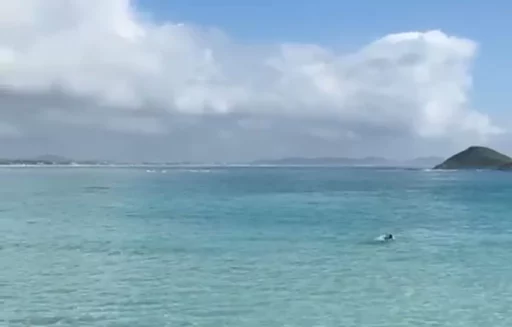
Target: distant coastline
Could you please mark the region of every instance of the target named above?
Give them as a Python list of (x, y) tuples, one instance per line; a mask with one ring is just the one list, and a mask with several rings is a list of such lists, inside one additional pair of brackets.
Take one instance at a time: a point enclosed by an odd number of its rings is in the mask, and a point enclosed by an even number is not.
[(423, 157), (407, 160), (395, 160), (378, 157), (351, 158), (341, 157), (322, 157), (316, 158), (295, 157), (291, 158), (287, 158), (266, 160), (259, 160), (251, 162), (254, 165), (274, 165), (283, 166), (290, 165), (313, 166), (365, 166), (388, 167), (430, 167), (438, 163), (444, 159), (440, 157)]
[(360, 167), (409, 167), (428, 168), (442, 161), (442, 158), (436, 157), (422, 157), (409, 160), (400, 161), (377, 157), (354, 158), (340, 157), (300, 157), (260, 160), (244, 162), (192, 162), (188, 161), (174, 162), (124, 162), (93, 160), (75, 160), (60, 156), (50, 155), (45, 155), (37, 157), (22, 159), (0, 159), (0, 166), (26, 166), (30, 167), (45, 166), (71, 166), (75, 167), (86, 166), (100, 166), (98, 167), (119, 166), (242, 166), (246, 167), (273, 166), (337, 166)]
[(109, 165), (110, 163), (105, 161), (85, 160), (81, 161), (77, 161), (69, 159), (64, 157), (49, 155), (39, 156), (39, 157), (23, 159), (0, 159), (0, 166), (54, 166), (58, 165), (59, 166), (66, 165), (64, 166), (83, 165)]

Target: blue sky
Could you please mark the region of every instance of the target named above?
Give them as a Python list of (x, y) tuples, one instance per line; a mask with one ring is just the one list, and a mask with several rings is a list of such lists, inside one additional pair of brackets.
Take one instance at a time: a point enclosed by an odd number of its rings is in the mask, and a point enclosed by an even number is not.
[(478, 43), (480, 48), (475, 62), (473, 74), (474, 79), (473, 106), (483, 111), (499, 114), (509, 110), (508, 94), (512, 70), (509, 58), (512, 58), (512, 45), (509, 31), (512, 31), (512, 2), (502, 0), (494, 1), (405, 1), (401, 0), (377, 1), (352, 1), (318, 0), (314, 1), (266, 0), (243, 1), (233, 0), (186, 0), (176, 1), (154, 0), (137, 0), (137, 7), (147, 12), (160, 21), (180, 21), (207, 26), (218, 27), (240, 41), (261, 42), (300, 42), (321, 44), (325, 46), (351, 50), (390, 33), (439, 29), (448, 34), (472, 39)]

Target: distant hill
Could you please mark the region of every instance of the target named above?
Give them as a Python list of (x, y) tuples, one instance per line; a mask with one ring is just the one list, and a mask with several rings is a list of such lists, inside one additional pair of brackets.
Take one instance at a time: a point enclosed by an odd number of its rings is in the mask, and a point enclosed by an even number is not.
[(400, 160), (392, 160), (380, 157), (349, 158), (341, 157), (321, 157), (315, 158), (293, 157), (291, 158), (261, 160), (253, 161), (252, 164), (259, 165), (305, 165), (309, 166), (320, 165), (345, 166), (391, 166), (426, 167), (431, 167), (442, 160), (442, 158), (436, 157), (422, 157), (410, 160), (398, 161)]
[(261, 160), (253, 161), (252, 164), (261, 165), (373, 165), (386, 164), (390, 162), (383, 158), (376, 157), (358, 158), (329, 157), (308, 158), (301, 157), (291, 157), (287, 158), (275, 159)]
[(450, 170), (455, 169), (512, 169), (512, 158), (488, 147), (476, 146), (470, 146), (470, 147), (450, 157), (440, 164), (436, 165), (433, 169), (446, 169)]
[(46, 162), (50, 162), (58, 164), (62, 164), (74, 162), (72, 160), (65, 157), (60, 156), (56, 155), (46, 154), (48, 155), (43, 155), (27, 160), (35, 161)]
[(401, 165), (404, 165), (414, 167), (431, 167), (442, 161), (443, 159), (442, 157), (430, 156), (428, 157), (421, 157), (410, 160), (400, 162), (403, 164)]
[[(261, 160), (254, 161), (248, 163), (254, 165), (299, 166), (363, 166), (386, 167), (430, 168), (444, 159), (443, 158), (433, 157), (422, 157), (410, 160), (406, 160), (402, 161), (386, 159), (387, 158), (367, 156), (369, 157), (357, 158), (335, 157), (319, 157), (315, 158), (299, 157), (293, 157), (277, 159)], [(115, 163), (110, 161), (86, 160), (74, 160), (58, 155), (46, 154), (30, 158), (14, 158), (0, 159), (0, 165), (27, 165), (31, 166), (36, 165), (109, 165)], [(182, 161), (184, 162), (115, 162), (116, 165), (131, 165), (135, 164), (150, 165), (205, 165), (205, 163)], [(211, 165), (224, 165), (230, 163), (207, 163)]]

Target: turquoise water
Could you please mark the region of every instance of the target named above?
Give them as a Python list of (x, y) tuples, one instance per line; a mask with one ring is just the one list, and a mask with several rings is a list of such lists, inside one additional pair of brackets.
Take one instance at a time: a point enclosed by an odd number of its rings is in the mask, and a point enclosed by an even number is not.
[[(324, 168), (284, 168), (162, 169), (149, 174), (146, 169), (108, 168), (2, 168), (0, 194), (0, 326), (259, 326), (465, 326), (512, 326), (512, 174), (504, 172), (439, 172), (415, 170)], [(387, 243), (373, 241), (378, 235), (388, 232), (396, 235), (396, 241)]]

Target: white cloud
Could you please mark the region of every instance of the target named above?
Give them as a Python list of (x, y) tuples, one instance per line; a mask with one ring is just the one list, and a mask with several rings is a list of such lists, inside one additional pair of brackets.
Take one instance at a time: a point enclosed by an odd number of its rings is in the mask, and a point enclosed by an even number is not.
[(355, 139), (346, 135), (362, 136), (372, 129), (398, 134), (416, 140), (442, 138), (449, 140), (482, 140), (500, 131), (485, 114), (473, 110), (468, 100), (471, 89), (471, 66), (478, 45), (471, 40), (447, 35), (440, 31), (412, 32), (388, 35), (352, 53), (339, 53), (326, 47), (308, 44), (270, 44), (266, 46), (247, 45), (232, 40), (222, 32), (176, 23), (159, 24), (145, 17), (127, 0), (19, 0), (0, 2), (0, 82), (3, 89), (17, 94), (49, 92), (57, 88), (72, 98), (86, 99), (87, 104), (74, 109), (70, 102), (64, 112), (48, 108), (38, 108), (46, 119), (71, 124), (94, 124), (109, 129), (153, 134), (166, 132), (165, 117), (178, 114), (199, 115), (244, 115), (238, 126), (253, 129), (257, 126), (270, 126), (271, 119), (323, 120), (340, 123), (338, 132), (331, 126), (322, 132), (317, 126), (305, 128), (305, 133), (330, 138)]

